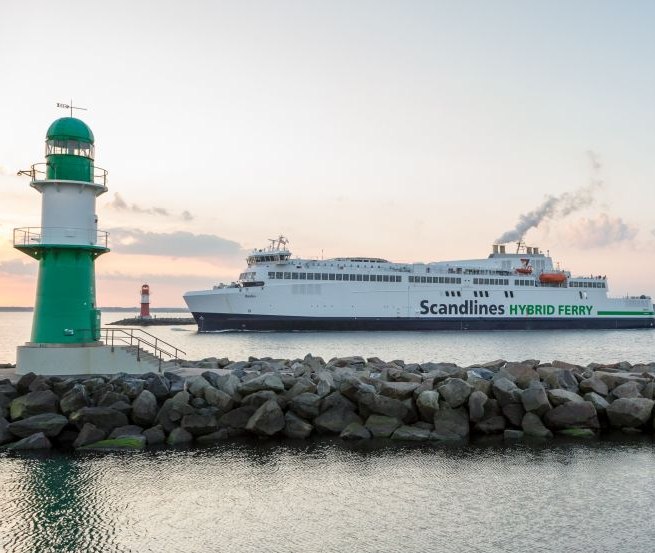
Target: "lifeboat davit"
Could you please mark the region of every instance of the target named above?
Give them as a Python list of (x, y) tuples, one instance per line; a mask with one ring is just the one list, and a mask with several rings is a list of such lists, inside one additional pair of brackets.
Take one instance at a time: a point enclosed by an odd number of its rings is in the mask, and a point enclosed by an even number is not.
[(553, 273), (542, 273), (539, 277), (540, 282), (546, 284), (560, 284), (566, 281), (566, 275), (561, 272), (555, 272)]

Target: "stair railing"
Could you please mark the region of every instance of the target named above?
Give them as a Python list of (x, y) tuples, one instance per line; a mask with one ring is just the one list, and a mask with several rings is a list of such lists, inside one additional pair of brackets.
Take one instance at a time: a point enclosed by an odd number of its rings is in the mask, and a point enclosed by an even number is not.
[(150, 333), (141, 329), (133, 328), (111, 327), (112, 328), (103, 327), (101, 330), (102, 337), (105, 344), (111, 347), (112, 353), (116, 345), (123, 345), (136, 346), (137, 357), (137, 361), (141, 361), (141, 351), (149, 352), (144, 346), (153, 350), (152, 354), (158, 359), (160, 373), (164, 355), (168, 358), (167, 360), (179, 363), (186, 354), (184, 351)]

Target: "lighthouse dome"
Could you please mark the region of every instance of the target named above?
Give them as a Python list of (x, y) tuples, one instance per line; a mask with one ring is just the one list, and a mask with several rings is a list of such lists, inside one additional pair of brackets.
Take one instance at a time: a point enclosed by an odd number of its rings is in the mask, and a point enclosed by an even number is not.
[(82, 120), (72, 117), (64, 117), (54, 121), (50, 126), (46, 134), (46, 140), (75, 140), (80, 142), (94, 144), (94, 136), (90, 128)]

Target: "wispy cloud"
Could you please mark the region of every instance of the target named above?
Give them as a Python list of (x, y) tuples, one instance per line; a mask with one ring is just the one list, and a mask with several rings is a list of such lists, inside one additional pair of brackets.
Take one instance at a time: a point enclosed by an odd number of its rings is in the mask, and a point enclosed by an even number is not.
[(195, 234), (183, 231), (178, 231), (167, 233), (150, 232), (135, 228), (115, 228), (110, 230), (110, 247), (116, 252), (132, 254), (177, 257), (242, 257), (243, 249), (239, 243), (211, 234)]
[(593, 219), (583, 218), (579, 221), (570, 227), (570, 232), (571, 238), (577, 245), (590, 248), (600, 248), (614, 243), (630, 241), (635, 238), (638, 232), (638, 228), (626, 223), (619, 217), (613, 218), (604, 213)]
[(128, 203), (119, 193), (115, 193), (112, 201), (107, 204), (109, 207), (118, 211), (128, 211), (134, 213), (156, 215), (166, 217), (178, 217), (186, 221), (193, 220), (194, 216), (187, 210), (185, 210), (179, 215), (172, 213), (166, 208), (154, 206), (152, 207), (143, 207), (135, 203)]

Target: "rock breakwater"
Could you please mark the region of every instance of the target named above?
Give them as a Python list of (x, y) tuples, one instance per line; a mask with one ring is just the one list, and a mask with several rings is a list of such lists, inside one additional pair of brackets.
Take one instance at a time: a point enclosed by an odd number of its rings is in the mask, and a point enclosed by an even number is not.
[(575, 437), (593, 437), (610, 430), (653, 433), (654, 428), (655, 364), (591, 364), (585, 367), (558, 361), (543, 364), (536, 360), (510, 362), (499, 360), (467, 368), (448, 363), (409, 364), (399, 360), (386, 362), (377, 358), (347, 357), (328, 360), (308, 355), (303, 360), (253, 359), (237, 362), (212, 358), (192, 363), (185, 376), (174, 372), (72, 378), (25, 375), (14, 384), (8, 379), (0, 380), (0, 446), (8, 450), (63, 448), (102, 450), (143, 448), (158, 445), (210, 444), (243, 435), (271, 439), (306, 439), (322, 435), (337, 435), (346, 440), (388, 439), (401, 442), (429, 442), (462, 441), (476, 435), (500, 435), (509, 440), (553, 438), (557, 434)]

